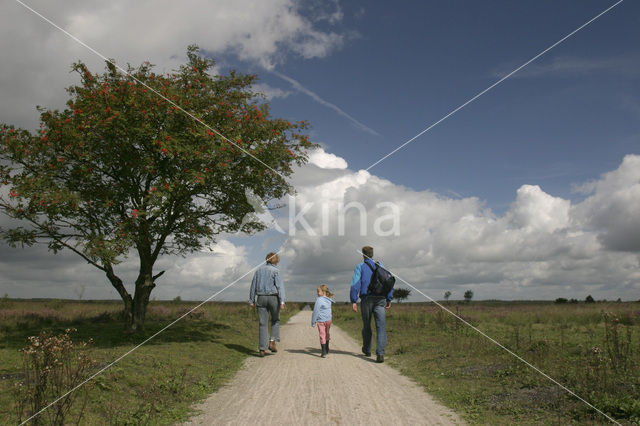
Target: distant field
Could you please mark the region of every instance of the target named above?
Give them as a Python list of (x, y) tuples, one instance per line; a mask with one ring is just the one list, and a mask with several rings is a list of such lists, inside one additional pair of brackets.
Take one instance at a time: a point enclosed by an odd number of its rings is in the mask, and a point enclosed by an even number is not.
[[(99, 376), (88, 385), (88, 402), (82, 424), (171, 424), (186, 419), (191, 405), (216, 390), (238, 370), (246, 357), (255, 354), (257, 347), (257, 314), (245, 303), (207, 303), (191, 315), (179, 322)], [(9, 300), (0, 298), (0, 417), (2, 424), (17, 424), (12, 389), (22, 378), (20, 349), (26, 346), (28, 336), (38, 335), (43, 329), (57, 334), (68, 328), (76, 328), (78, 332), (71, 334), (74, 341), (94, 340), (90, 352), (97, 362), (98, 368), (107, 364), (187, 311), (194, 303), (151, 302), (147, 316), (147, 331), (142, 335), (130, 335), (123, 332), (123, 324), (118, 318), (122, 305), (116, 302), (80, 302), (56, 300), (40, 301)], [(283, 322), (299, 311), (300, 305), (290, 303), (282, 316)], [(78, 407), (74, 407), (72, 414), (77, 414)]]
[[(427, 391), (464, 416), (469, 423), (495, 425), (526, 424), (609, 424), (608, 420), (499, 347), (434, 304), (395, 304), (387, 315), (388, 343), (386, 361), (425, 387)], [(640, 303), (600, 303), (559, 304), (540, 302), (474, 302), (469, 304), (453, 303), (445, 306), (595, 406), (623, 424), (640, 424)], [(334, 323), (360, 341), (361, 320), (359, 314), (351, 313), (351, 306), (341, 304), (334, 307)]]

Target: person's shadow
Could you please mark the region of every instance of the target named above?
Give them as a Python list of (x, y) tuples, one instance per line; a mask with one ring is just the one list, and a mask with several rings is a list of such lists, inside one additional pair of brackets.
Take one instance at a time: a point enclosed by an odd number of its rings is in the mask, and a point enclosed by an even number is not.
[[(313, 347), (307, 347), (304, 349), (286, 349), (287, 353), (303, 354), (316, 357), (321, 357), (321, 349)], [(375, 362), (375, 360), (365, 356), (363, 354), (359, 354), (349, 351), (344, 351), (340, 350), (330, 349), (328, 357), (332, 354), (350, 355), (358, 358), (362, 358), (371, 362)]]
[(241, 345), (235, 344), (224, 344), (224, 346), (228, 348), (247, 355), (257, 355), (255, 350), (251, 349)]

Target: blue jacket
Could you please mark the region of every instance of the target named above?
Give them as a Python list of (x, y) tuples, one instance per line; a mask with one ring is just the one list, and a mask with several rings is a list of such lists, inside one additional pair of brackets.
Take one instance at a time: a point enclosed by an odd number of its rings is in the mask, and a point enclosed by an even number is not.
[(277, 267), (269, 263), (266, 263), (256, 270), (251, 284), (249, 300), (250, 305), (255, 303), (256, 296), (277, 294), (279, 297), (280, 303), (285, 303), (285, 291), (282, 278)]
[[(356, 266), (354, 272), (351, 283), (350, 292), (350, 297), (351, 303), (355, 303), (358, 301), (358, 297), (362, 298), (362, 297), (367, 295), (368, 287), (373, 273), (371, 269), (362, 262)], [(374, 270), (376, 267), (375, 262), (371, 259), (367, 259), (366, 261)], [(386, 299), (390, 302), (393, 298), (393, 289), (387, 294)], [(380, 266), (384, 266), (381, 262)]]
[(311, 326), (314, 327), (316, 322), (325, 322), (331, 320), (332, 318), (331, 304), (336, 302), (334, 300), (328, 297), (324, 296), (318, 296), (315, 302), (311, 322)]

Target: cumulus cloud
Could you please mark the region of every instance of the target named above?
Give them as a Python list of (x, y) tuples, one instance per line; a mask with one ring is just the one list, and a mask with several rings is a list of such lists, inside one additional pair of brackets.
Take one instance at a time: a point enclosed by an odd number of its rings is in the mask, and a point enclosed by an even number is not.
[(582, 224), (593, 229), (604, 246), (611, 250), (634, 252), (640, 252), (640, 155), (627, 155), (619, 168), (614, 171), (605, 174), (598, 180), (583, 187), (591, 190), (591, 195), (580, 205), (575, 208), (575, 216)]
[[(594, 194), (575, 206), (568, 200), (550, 195), (537, 185), (522, 185), (507, 212), (498, 217), (476, 197), (454, 199), (429, 191), (415, 191), (366, 172), (346, 169), (326, 170), (320, 181), (306, 180), (301, 175), (319, 176), (317, 165), (308, 165), (297, 173), (298, 184), (293, 213), (300, 218), (292, 223), (289, 210), (289, 236), (284, 254), (288, 259), (287, 273), (296, 294), (302, 297), (322, 281), (334, 287), (339, 298), (346, 300), (352, 269), (361, 259), (360, 248), (365, 245), (374, 245), (377, 255), (400, 277), (437, 298), (448, 288), (461, 297), (466, 288), (476, 289), (478, 298), (529, 298), (582, 297), (591, 292), (596, 297), (636, 297), (640, 272), (639, 256), (623, 251), (637, 251), (640, 246), (640, 156), (627, 156), (618, 169), (604, 175), (592, 184)], [(397, 232), (390, 232), (395, 223), (399, 227)]]
[(309, 163), (313, 164), (321, 168), (328, 169), (346, 169), (348, 165), (345, 159), (334, 154), (328, 153), (322, 148), (319, 148), (312, 151), (309, 155)]
[[(0, 247), (0, 292), (8, 294), (12, 297), (38, 297), (75, 298), (77, 289), (84, 288), (83, 299), (120, 298), (101, 270), (89, 265), (76, 255), (64, 250), (54, 255), (41, 246), (19, 249), (11, 248), (3, 244)], [(185, 257), (175, 256), (163, 256), (156, 262), (155, 271), (166, 271), (165, 275), (158, 279), (152, 297), (160, 299), (172, 299), (178, 296), (185, 300), (202, 300), (211, 296), (230, 284), (236, 282), (233, 287), (218, 296), (214, 300), (239, 300), (245, 298), (252, 275), (246, 273), (256, 266), (249, 263), (247, 247), (234, 244), (227, 240), (221, 240), (210, 250), (194, 253)], [(138, 262), (136, 256), (132, 255), (113, 268), (130, 292), (134, 291), (133, 284), (138, 272)]]
[[(164, 257), (156, 264), (156, 271), (166, 270), (152, 296), (170, 300), (178, 295), (185, 299), (203, 300), (235, 281), (240, 280), (216, 299), (245, 300), (254, 268), (260, 263), (265, 251), (260, 240), (274, 250), (275, 234), (283, 241), (282, 268), (290, 300), (313, 300), (315, 287), (322, 282), (328, 284), (340, 300), (348, 300), (349, 283), (354, 267), (361, 259), (359, 251), (363, 245), (372, 245), (378, 258), (400, 278), (398, 285), (405, 288), (404, 279), (433, 298), (441, 298), (445, 290), (453, 291), (452, 299), (461, 298), (466, 289), (472, 289), (478, 299), (553, 299), (559, 297), (583, 297), (636, 299), (640, 289), (639, 222), (640, 155), (626, 156), (619, 167), (587, 185), (591, 191), (583, 201), (576, 203), (549, 194), (537, 185), (522, 185), (505, 214), (497, 215), (476, 197), (452, 198), (428, 190), (418, 191), (394, 183), (363, 170), (356, 171), (345, 168), (323, 168), (318, 165), (346, 165), (329, 153), (319, 149), (317, 164), (310, 163), (297, 170), (293, 177), (297, 192), (287, 207), (275, 211), (276, 219), (286, 235), (271, 231), (258, 238), (239, 239), (242, 243), (222, 238), (212, 249), (183, 257)], [(0, 291), (14, 297), (73, 297), (78, 286), (87, 285), (84, 298), (117, 298), (103, 274), (70, 253), (64, 252), (54, 256), (41, 247), (23, 251), (0, 245)], [(133, 256), (117, 267), (129, 286), (135, 278), (138, 264)], [(414, 292), (413, 300), (422, 300)]]
[[(122, 0), (103, 2), (94, 0), (55, 3), (38, 0), (29, 3), (31, 7), (106, 57), (113, 59), (120, 65), (128, 64), (137, 65), (146, 59), (157, 65), (159, 71), (170, 71), (184, 61), (185, 47), (196, 42), (206, 53), (233, 53), (239, 58), (271, 68), (291, 54), (309, 58), (325, 56), (342, 45), (344, 36), (336, 32), (315, 28), (316, 17), (303, 14), (297, 0), (222, 0), (214, 2), (199, 0), (184, 2), (156, 1), (129, 2)], [(60, 107), (65, 97), (64, 88), (78, 80), (69, 73), (71, 63), (81, 59), (96, 71), (103, 70), (104, 63), (100, 58), (16, 2), (3, 2), (0, 6), (0, 15), (4, 18), (0, 33), (0, 50), (4, 53), (0, 65), (0, 114), (2, 121), (33, 128), (38, 118), (34, 106)], [(329, 13), (337, 19), (335, 3), (314, 11), (320, 17)]]

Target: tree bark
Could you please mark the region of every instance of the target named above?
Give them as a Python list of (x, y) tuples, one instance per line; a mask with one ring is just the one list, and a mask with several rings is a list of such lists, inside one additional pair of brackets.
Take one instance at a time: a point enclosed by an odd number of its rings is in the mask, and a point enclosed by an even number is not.
[(117, 290), (124, 304), (123, 317), (125, 321), (125, 326), (128, 330), (132, 321), (133, 303), (133, 299), (124, 286), (122, 280), (117, 276), (115, 274), (111, 265), (107, 264), (105, 267), (107, 277), (111, 283), (113, 287)]
[(147, 308), (151, 292), (155, 286), (153, 272), (153, 263), (150, 257), (144, 256), (140, 256), (140, 271), (135, 283), (135, 291), (133, 299), (132, 314), (130, 329), (133, 331), (143, 331)]

